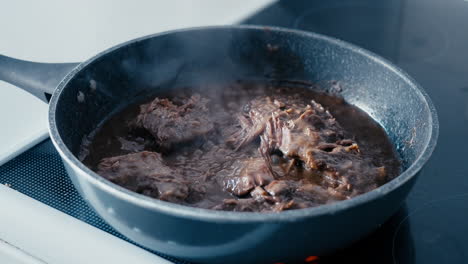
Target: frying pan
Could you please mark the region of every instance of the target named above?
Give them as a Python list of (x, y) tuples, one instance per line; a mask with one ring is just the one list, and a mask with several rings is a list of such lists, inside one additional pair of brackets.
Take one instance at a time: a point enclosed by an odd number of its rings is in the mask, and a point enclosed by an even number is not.
[[(62, 159), (69, 176), (80, 193), (97, 213), (114, 228), (130, 239), (143, 246), (163, 253), (196, 262), (217, 263), (251, 263), (302, 262), (307, 256), (327, 254), (348, 245), (376, 229), (400, 207), (435, 147), (438, 134), (438, 121), (435, 108), (425, 91), (406, 73), (379, 56), (343, 41), (317, 34), (281, 28), (252, 26), (223, 26), (178, 30), (138, 38), (109, 49), (80, 64), (47, 64), (22, 61), (0, 55), (0, 79), (18, 86), (45, 100), (44, 93), (52, 93), (49, 109), (49, 129), (51, 139)], [(323, 89), (329, 89), (328, 81), (333, 80), (341, 84), (341, 95), (350, 103), (360, 107), (384, 127), (402, 160), (404, 169), (398, 177), (375, 190), (351, 199), (317, 207), (276, 213), (228, 212), (187, 207), (158, 200), (129, 191), (106, 180), (83, 165), (77, 157), (82, 140), (110, 115), (138, 98), (182, 86), (197, 86), (215, 82), (228, 82), (243, 80), (303, 80), (322, 84)]]

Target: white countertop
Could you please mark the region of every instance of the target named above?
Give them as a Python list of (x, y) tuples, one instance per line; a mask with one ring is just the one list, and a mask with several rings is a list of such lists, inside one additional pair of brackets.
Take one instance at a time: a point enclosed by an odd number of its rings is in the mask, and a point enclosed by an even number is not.
[[(235, 1), (201, 0), (196, 1), (180, 0), (165, 1), (161, 0), (103, 0), (97, 1), (89, 0), (73, 1), (49, 0), (39, 1), (17, 0), (3, 3), (0, 9), (0, 54), (26, 60), (45, 62), (77, 62), (82, 61), (107, 48), (130, 39), (167, 30), (186, 27), (229, 24), (235, 23), (273, 2), (273, 0), (239, 0)], [(0, 131), (0, 165), (47, 137), (47, 105), (32, 96), (13, 86), (0, 81), (0, 121), (2, 125)], [(21, 230), (21, 225), (11, 225), (7, 227), (0, 225), (0, 233), (9, 238), (0, 237), (0, 263), (64, 263), (66, 251), (54, 250), (53, 246), (58, 240), (50, 239), (51, 248), (47, 249), (47, 235), (40, 238), (30, 237)], [(5, 188), (0, 188), (9, 200), (8, 205), (15, 209), (15, 201), (23, 208), (28, 206), (28, 201), (32, 199), (16, 192), (5, 192)], [(44, 219), (57, 215), (54, 225), (68, 224), (75, 219), (64, 221), (68, 216), (59, 212), (54, 212), (43, 215)], [(15, 221), (14, 211), (9, 211), (9, 218), (2, 219)], [(120, 239), (107, 235), (102, 235), (104, 240)], [(31, 206), (37, 207), (36, 201), (30, 201)], [(44, 228), (49, 228), (51, 224), (43, 223)], [(76, 223), (84, 228), (89, 225)], [(43, 222), (53, 222), (50, 218)], [(90, 233), (97, 233), (90, 228)], [(50, 254), (55, 251), (56, 257)], [(44, 205), (43, 213), (47, 210)]]

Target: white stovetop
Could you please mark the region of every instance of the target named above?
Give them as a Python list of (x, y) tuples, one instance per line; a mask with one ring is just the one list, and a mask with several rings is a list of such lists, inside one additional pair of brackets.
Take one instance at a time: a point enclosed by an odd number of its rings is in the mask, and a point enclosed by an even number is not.
[[(221, 24), (232, 24), (275, 1), (271, 0), (239, 0), (235, 1), (203, 0), (194, 1), (184, 0), (149, 0), (143, 1), (121, 0), (103, 0), (99, 1), (89, 0), (74, 1), (48, 0), (43, 1), (25, 0), (5, 2), (0, 9), (0, 54), (27, 60), (46, 62), (77, 62), (82, 61), (105, 49), (124, 41), (154, 33), (177, 28)], [(0, 81), (0, 165), (7, 161), (41, 140), (47, 137), (47, 105), (13, 86)]]
[[(46, 62), (77, 62), (82, 61), (103, 50), (126, 40), (162, 31), (185, 27), (209, 25), (231, 24), (239, 21), (275, 0), (242, 0), (232, 1), (210, 0), (144, 0), (139, 1), (125, 0), (84, 0), (78, 1), (46, 0), (41, 1), (25, 0), (4, 2), (0, 9), (0, 54), (27, 60)], [(0, 208), (7, 214), (0, 217), (0, 263), (57, 263), (90, 263), (102, 256), (94, 255), (100, 252), (113, 251), (114, 263), (128, 263), (129, 256), (138, 256), (139, 263), (169, 263), (153, 255), (149, 254), (134, 246), (49, 207), (17, 192), (0, 185)], [(11, 85), (0, 81), (0, 150), (0, 165), (47, 137), (47, 105), (25, 92)], [(62, 245), (67, 242), (67, 248), (79, 253), (79, 258), (75, 258)], [(67, 230), (67, 235), (53, 234), (59, 230)], [(25, 221), (34, 218), (33, 222)]]

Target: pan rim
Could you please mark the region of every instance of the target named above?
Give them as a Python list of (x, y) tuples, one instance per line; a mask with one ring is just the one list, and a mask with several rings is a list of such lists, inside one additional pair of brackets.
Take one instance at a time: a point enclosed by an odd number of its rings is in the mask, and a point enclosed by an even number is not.
[[(214, 222), (261, 223), (298, 221), (307, 218), (323, 215), (333, 215), (340, 211), (354, 208), (383, 196), (397, 189), (416, 176), (431, 156), (436, 146), (439, 132), (439, 123), (436, 109), (427, 93), (416, 81), (400, 68), (382, 57), (362, 48), (338, 39), (316, 33), (278, 27), (250, 25), (210, 26), (186, 28), (158, 33), (145, 36), (124, 42), (101, 52), (80, 64), (61, 81), (52, 96), (49, 108), (49, 132), (53, 143), (63, 160), (76, 171), (79, 177), (83, 177), (92, 184), (111, 195), (125, 200), (133, 205), (179, 217)], [(346, 200), (314, 207), (272, 213), (218, 211), (209, 209), (197, 208), (163, 201), (130, 191), (103, 178), (80, 162), (65, 144), (61, 137), (55, 120), (57, 108), (61, 93), (76, 74), (104, 55), (131, 44), (164, 35), (201, 30), (245, 30), (262, 31), (267, 30), (293, 34), (321, 40), (362, 55), (387, 69), (395, 74), (410, 86), (426, 104), (430, 112), (430, 134), (421, 153), (409, 167), (394, 179), (374, 190)]]

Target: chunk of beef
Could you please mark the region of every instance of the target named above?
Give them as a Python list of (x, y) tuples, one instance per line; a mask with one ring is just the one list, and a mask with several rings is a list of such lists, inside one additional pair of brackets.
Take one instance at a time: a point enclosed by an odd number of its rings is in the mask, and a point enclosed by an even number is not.
[(248, 193), (257, 186), (263, 186), (269, 183), (274, 180), (274, 178), (267, 166), (263, 158), (251, 158), (249, 159), (235, 162), (233, 165), (233, 173), (224, 177), (223, 182), (224, 188), (233, 194), (237, 196), (242, 196)]
[(278, 199), (278, 197), (271, 196), (265, 189), (260, 186), (256, 186), (250, 193), (250, 196), (254, 199), (259, 202), (266, 202), (270, 204), (273, 204), (280, 201), (280, 199)]
[(323, 183), (324, 187), (331, 188), (347, 198), (369, 191), (378, 187), (378, 185), (386, 176), (385, 167), (379, 167), (373, 164), (371, 158), (349, 147), (339, 146), (330, 152), (326, 152), (318, 150), (313, 150), (312, 154), (316, 163), (321, 165), (319, 169), (322, 172), (324, 181)]
[(264, 201), (265, 199), (269, 199), (270, 196), (269, 195), (262, 187), (259, 186), (255, 187), (255, 189), (250, 192), (251, 197), (258, 201)]
[(238, 149), (243, 146), (251, 142), (256, 138), (264, 131), (267, 120), (271, 117), (272, 114), (283, 106), (283, 104), (276, 100), (272, 100), (270, 97), (263, 97), (252, 100), (251, 102), (244, 106), (244, 110), (243, 113), (238, 114), (237, 117), (239, 123), (240, 129), (236, 132), (228, 139), (228, 143), (232, 144)]
[(130, 190), (163, 200), (174, 202), (181, 202), (189, 196), (189, 189), (188, 182), (179, 177), (175, 177), (177, 171), (165, 165), (160, 154), (155, 152), (144, 151), (136, 153), (102, 159), (98, 166), (97, 173), (105, 178)]
[(359, 147), (352, 139), (345, 139), (345, 132), (329, 112), (313, 100), (310, 105), (303, 107), (294, 107), (281, 111), (277, 111), (267, 120), (264, 131), (261, 135), (261, 152), (269, 164), (270, 154), (275, 150), (279, 150), (287, 157), (299, 160), (303, 163), (305, 169), (318, 172), (322, 177), (325, 187), (330, 187), (345, 197), (357, 194), (353, 190), (353, 186), (359, 185), (361, 191), (376, 188), (375, 179), (381, 176), (383, 170), (376, 167), (369, 158), (361, 154)]
[(311, 168), (317, 168), (311, 155), (311, 150), (319, 147), (327, 151), (333, 149), (336, 138), (343, 138), (343, 131), (334, 118), (318, 104), (312, 101), (312, 104), (304, 107), (290, 108), (284, 111), (276, 112), (272, 117), (267, 120), (264, 133), (261, 136), (262, 148), (262, 152), (270, 152), (275, 149), (279, 150), (286, 156), (293, 158), (298, 158), (305, 162), (305, 164)]
[(210, 116), (209, 110), (207, 106), (209, 100), (197, 94), (187, 98), (182, 98), (176, 101), (178, 104), (168, 99), (155, 98), (151, 103), (140, 105), (140, 111), (136, 122), (137, 126), (142, 127), (149, 131), (159, 144), (164, 147), (169, 147), (171, 144), (188, 141), (205, 134), (212, 130), (214, 126)]
[(259, 186), (255, 187), (250, 193), (251, 198), (233, 199), (226, 199), (220, 204), (218, 204), (212, 208), (218, 210), (241, 211), (272, 211), (277, 212), (286, 210), (306, 208), (334, 201), (346, 199), (341, 196), (337, 196), (334, 190), (326, 190), (317, 185), (309, 184), (302, 184), (295, 181), (282, 180), (280, 181), (273, 181), (263, 188)]
[(286, 181), (280, 180), (282, 181), (275, 180), (277, 181), (273, 181), (264, 188), (270, 195), (275, 196), (285, 195), (289, 193), (291, 189), (291, 183), (293, 182)]

